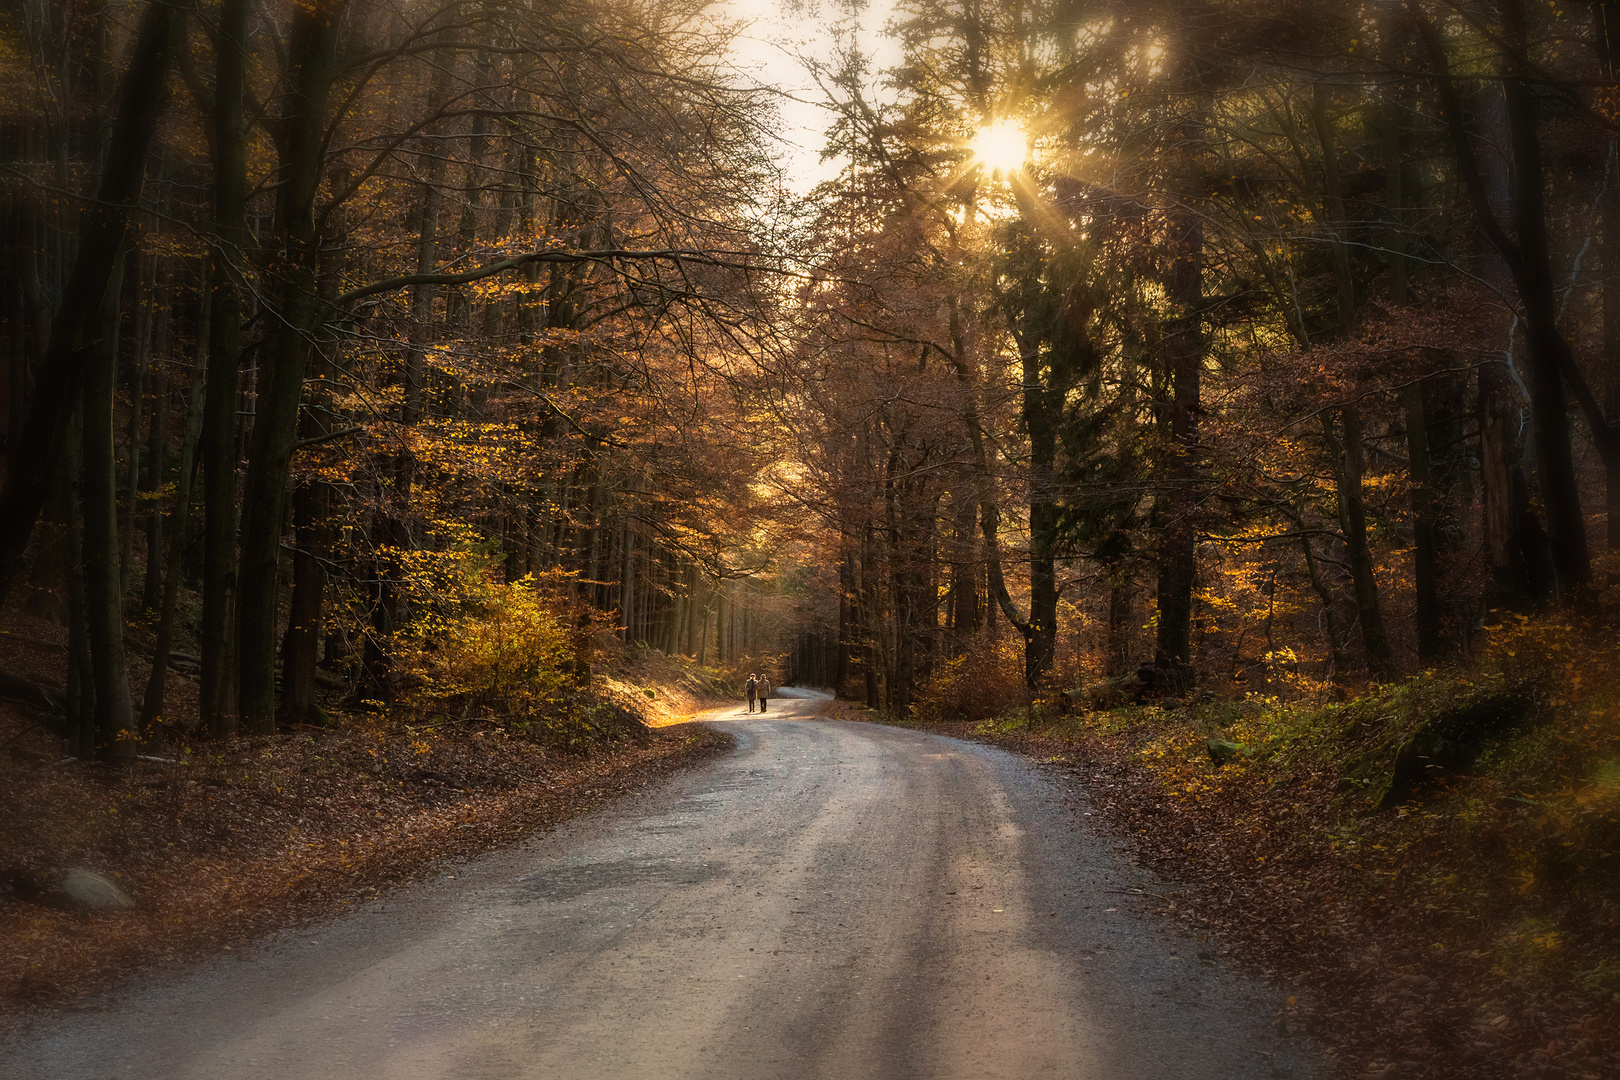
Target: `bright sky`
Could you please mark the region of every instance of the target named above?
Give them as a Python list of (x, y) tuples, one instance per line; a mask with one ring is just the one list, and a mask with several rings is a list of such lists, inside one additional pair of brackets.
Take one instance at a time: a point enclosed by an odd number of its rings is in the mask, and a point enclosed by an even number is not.
[[(834, 27), (848, 19), (847, 6), (838, 0), (723, 0), (722, 8), (729, 16), (752, 24), (737, 41), (732, 54), (738, 70), (746, 76), (798, 98), (779, 101), (781, 120), (779, 155), (790, 188), (801, 195), (838, 172), (838, 161), (818, 161), (831, 116), (818, 103), (822, 96), (799, 58), (806, 57), (831, 65), (835, 51)], [(894, 43), (881, 34), (892, 9), (889, 0), (874, 0), (860, 13), (858, 44), (872, 58), (871, 71), (878, 74), (899, 59)]]

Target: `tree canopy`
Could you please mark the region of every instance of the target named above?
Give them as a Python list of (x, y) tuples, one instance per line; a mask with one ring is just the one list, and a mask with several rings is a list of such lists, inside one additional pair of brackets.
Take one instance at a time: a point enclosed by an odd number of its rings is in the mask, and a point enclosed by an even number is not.
[[(0, 578), (10, 602), (70, 628), (62, 721), (85, 752), (126, 753), (170, 724), (225, 738), (416, 696), (449, 629), (540, 605), (584, 650), (553, 666), (581, 681), (606, 638), (697, 658), (782, 657), (785, 678), (824, 683), (894, 714), (1028, 702), (1131, 671), (1171, 698), (1199, 687), (1274, 695), (1341, 692), (1459, 654), (1494, 612), (1593, 605), (1620, 536), (1620, 190), (1616, 177), (1614, 6), (1501, 3), (897, 3), (887, 28), (900, 61), (882, 70), (852, 29), (817, 67), (835, 176), (798, 198), (779, 175), (775, 91), (737, 75), (728, 51), (739, 26), (699, 0), (106, 4), (91, 9), (40, 0), (4, 20), (5, 446)], [(195, 652), (200, 716), (166, 707), (168, 672)], [(154, 658), (146, 687), (130, 687), (129, 648)]]

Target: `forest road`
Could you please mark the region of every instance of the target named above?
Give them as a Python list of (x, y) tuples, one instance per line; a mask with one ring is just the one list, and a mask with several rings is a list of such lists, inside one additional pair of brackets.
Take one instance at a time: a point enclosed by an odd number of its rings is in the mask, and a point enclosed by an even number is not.
[(775, 698), (763, 717), (736, 707), (704, 715), (737, 737), (734, 752), (521, 846), (465, 864), (340, 917), (167, 977), (134, 982), (84, 1010), (37, 1021), (0, 1051), (5, 1080), (235, 1080), (529, 1080), (1017, 1078), (1245, 1080), (1325, 1074), (1307, 1048), (1272, 1033), (1279, 993), (1234, 974), (1157, 906), (1168, 886), (1132, 864), (1099, 825), (1075, 779), (991, 748), (892, 727), (816, 719), (822, 697)]

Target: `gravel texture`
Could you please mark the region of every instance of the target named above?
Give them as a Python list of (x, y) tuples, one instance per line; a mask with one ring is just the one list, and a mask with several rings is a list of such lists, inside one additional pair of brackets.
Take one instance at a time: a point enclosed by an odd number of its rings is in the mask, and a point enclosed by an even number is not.
[(492, 854), (364, 905), (352, 913), (165, 979), (132, 984), (81, 1012), (39, 1021), (0, 1052), (8, 1077), (229, 1078), (479, 1078), (1062, 1077), (1214, 1080), (1317, 1075), (1309, 1048), (1274, 1033), (1280, 994), (1230, 971), (1217, 950), (1162, 914), (1166, 886), (1130, 862), (1090, 815), (1083, 793), (1059, 772), (984, 746), (902, 729), (816, 719), (822, 698), (775, 699), (767, 718), (732, 708), (707, 717), (737, 740), (732, 752), (512, 850)]

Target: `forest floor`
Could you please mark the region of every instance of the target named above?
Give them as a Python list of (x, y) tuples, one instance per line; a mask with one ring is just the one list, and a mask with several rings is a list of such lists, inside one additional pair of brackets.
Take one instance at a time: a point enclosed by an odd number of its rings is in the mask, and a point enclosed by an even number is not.
[[(1620, 1076), (1620, 732), (1615, 648), (1565, 647), (1594, 639), (1560, 626), (1523, 650), (1515, 670), (1430, 673), (1348, 703), (1309, 707), (1226, 701), (1165, 710), (1152, 704), (1066, 716), (1017, 714), (985, 722), (943, 721), (911, 725), (1000, 747), (1073, 772), (1099, 813), (1147, 866), (1188, 888), (1164, 909), (1225, 944), (1244, 967), (1293, 987), (1280, 1026), (1318, 1038), (1349, 1078), (1596, 1078)], [(1427, 780), (1401, 805), (1381, 809), (1364, 789), (1426, 722), (1502, 697), (1506, 685), (1530, 712), (1467, 766)], [(1225, 766), (1211, 760), (1211, 737), (1236, 748)]]
[[(65, 758), (62, 741), (45, 729), (40, 712), (7, 700), (0, 707), (0, 1016), (33, 1007), (72, 1007), (132, 971), (233, 949), (274, 931), (334, 913), (444, 866), (518, 841), (706, 758), (727, 746), (730, 737), (680, 721), (718, 700), (721, 689), (657, 656), (632, 658), (596, 678), (599, 697), (644, 721), (573, 752), (525, 738), (491, 723), (421, 724), (376, 715), (339, 715), (334, 724), (221, 743), (175, 740), (131, 761), (82, 762)], [(75, 913), (53, 904), (53, 883), (64, 868), (85, 868), (113, 880), (136, 901), (131, 910)], [(39, 679), (27, 657), (53, 653), (50, 629), (12, 624), (0, 631), (0, 667)], [(196, 691), (185, 678), (175, 678), (181, 698)]]

